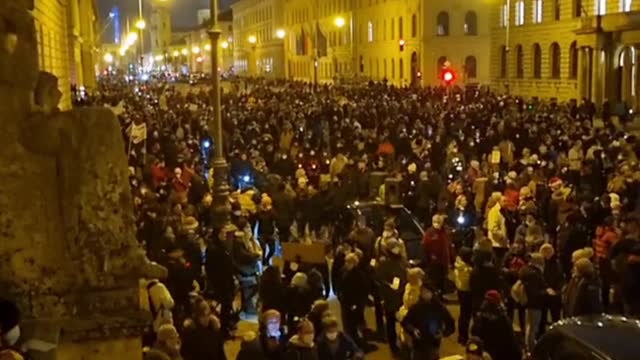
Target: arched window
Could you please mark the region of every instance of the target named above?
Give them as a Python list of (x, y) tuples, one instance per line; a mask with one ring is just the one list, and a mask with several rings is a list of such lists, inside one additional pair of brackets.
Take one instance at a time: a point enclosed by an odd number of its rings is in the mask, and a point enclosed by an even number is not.
[(500, 49), (501, 55), (500, 71), (500, 75), (503, 79), (507, 77), (507, 60), (508, 52), (506, 46), (502, 45)]
[(579, 54), (576, 41), (573, 41), (570, 46), (569, 53), (569, 78), (572, 79), (576, 79), (578, 75), (578, 54)]
[(574, 4), (573, 11), (573, 16), (576, 17), (580, 17), (582, 16), (583, 10), (582, 0), (572, 0), (574, 1), (573, 6)]
[(520, 78), (524, 78), (524, 56), (523, 49), (522, 45), (518, 44), (515, 48), (516, 66), (516, 77), (522, 79)]
[(477, 16), (475, 12), (473, 11), (469, 11), (465, 14), (465, 18), (464, 31), (466, 35), (477, 35)]
[(447, 57), (446, 56), (442, 56), (438, 58), (437, 65), (437, 71), (439, 72), (444, 68), (447, 61)]
[(449, 14), (446, 12), (440, 12), (437, 16), (437, 35), (440, 36), (448, 36), (449, 34)]
[(541, 48), (539, 44), (535, 43), (532, 48), (532, 55), (533, 59), (532, 63), (533, 77), (537, 79), (540, 79), (542, 74), (542, 59)]
[(561, 50), (559, 44), (555, 42), (551, 44), (549, 53), (550, 69), (550, 76), (555, 79), (559, 79), (561, 75)]
[(476, 66), (477, 68), (477, 62), (475, 57), (473, 56), (467, 56), (465, 60), (465, 71), (467, 78), (471, 79), (475, 79), (477, 76), (477, 71)]
[(399, 67), (399, 79), (402, 80), (403, 80), (404, 76), (403, 59), (401, 58), (400, 57), (398, 65)]
[(399, 39), (403, 39), (404, 38), (403, 33), (403, 18), (401, 17), (399, 17), (398, 22), (398, 35)]
[(411, 33), (411, 34), (413, 38), (417, 37), (417, 15), (415, 14), (412, 15)]

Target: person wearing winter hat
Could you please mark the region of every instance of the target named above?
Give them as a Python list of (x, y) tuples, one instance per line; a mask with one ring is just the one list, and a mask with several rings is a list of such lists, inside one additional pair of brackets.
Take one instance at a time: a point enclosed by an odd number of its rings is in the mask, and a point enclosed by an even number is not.
[(485, 300), (479, 310), (474, 316), (473, 323), (471, 330), (472, 337), (469, 343), (476, 337), (481, 340), (484, 346), (484, 350), (495, 360), (510, 360), (522, 358), (522, 352), (520, 348), (519, 341), (514, 332), (512, 319), (508, 316), (499, 291), (491, 290), (486, 292), (484, 296)]

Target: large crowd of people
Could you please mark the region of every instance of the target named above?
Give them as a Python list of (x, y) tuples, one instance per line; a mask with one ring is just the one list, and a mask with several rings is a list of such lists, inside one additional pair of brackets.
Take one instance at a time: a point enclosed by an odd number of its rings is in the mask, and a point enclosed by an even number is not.
[[(154, 322), (145, 338), (147, 359), (226, 360), (223, 344), (232, 337), (241, 313), (258, 315), (259, 331), (244, 335), (238, 359), (301, 360), (361, 360), (376, 347), (371, 341), (386, 342), (394, 356), (401, 359), (439, 359), (442, 339), (456, 333), (467, 359), (514, 360), (531, 350), (551, 322), (567, 317), (607, 312), (637, 316), (640, 312), (640, 168), (637, 163), (640, 141), (624, 127), (630, 118), (612, 115), (607, 105), (598, 110), (589, 101), (563, 103), (498, 94), (484, 87), (451, 88), (395, 87), (382, 83), (316, 86), (297, 82), (272, 82), (256, 79), (226, 86), (222, 96), (223, 147), (229, 164), (231, 219), (223, 225), (217, 217), (211, 161), (215, 145), (208, 128), (213, 112), (207, 88), (183, 93), (163, 81), (133, 85), (118, 79), (103, 79), (91, 103), (117, 108), (129, 162), (139, 241), (150, 259), (168, 267), (168, 279), (149, 279), (145, 285)], [(346, 222), (343, 209), (355, 201), (376, 201), (408, 209), (425, 231), (417, 254), (411, 252), (401, 224), (391, 211), (375, 226), (364, 212)], [(325, 244), (326, 264), (299, 263), (283, 256), (282, 243)], [(375, 308), (375, 332), (364, 316), (367, 305)], [(15, 323), (2, 322), (0, 334), (6, 335)], [(455, 320), (450, 310), (453, 303), (459, 304), (459, 316)], [(337, 295), (339, 312), (330, 303), (333, 294)]]

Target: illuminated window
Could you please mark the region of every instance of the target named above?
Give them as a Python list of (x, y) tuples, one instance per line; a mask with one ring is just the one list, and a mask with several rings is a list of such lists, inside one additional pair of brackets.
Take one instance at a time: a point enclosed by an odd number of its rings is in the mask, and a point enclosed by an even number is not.
[(524, 24), (525, 14), (525, 6), (524, 1), (520, 0), (515, 5), (515, 24), (516, 26), (520, 26)]
[(594, 1), (595, 5), (595, 14), (598, 15), (605, 15), (606, 13), (607, 1), (605, 0), (596, 0)]
[(532, 8), (533, 10), (532, 14), (533, 16), (533, 23), (540, 23), (542, 22), (543, 12), (543, 1), (541, 0), (533, 0)]
[(446, 12), (440, 12), (437, 16), (437, 35), (440, 36), (448, 36), (449, 34), (449, 14)]
[(501, 26), (506, 28), (509, 22), (509, 16), (510, 14), (509, 9), (507, 4), (503, 4), (501, 14)]
[(368, 42), (373, 42), (374, 38), (374, 29), (373, 24), (370, 20), (368, 23)]
[(627, 12), (631, 11), (632, 0), (620, 0), (620, 11), (623, 12)]

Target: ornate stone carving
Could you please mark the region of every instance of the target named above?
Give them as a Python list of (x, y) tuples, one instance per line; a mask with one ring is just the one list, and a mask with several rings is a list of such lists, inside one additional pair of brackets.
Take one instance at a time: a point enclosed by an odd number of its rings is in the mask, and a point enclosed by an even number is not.
[[(135, 228), (124, 147), (118, 122), (109, 109), (82, 109), (65, 112), (56, 111), (60, 96), (54, 75), (39, 72), (37, 66), (37, 47), (28, 0), (1, 0), (0, 6), (0, 139), (3, 149), (0, 153), (0, 176), (4, 180), (0, 192), (0, 295), (15, 298), (27, 317), (59, 319), (64, 334), (62, 341), (107, 336), (134, 335), (142, 315), (138, 310), (138, 279), (142, 277), (164, 277), (166, 269), (148, 262), (135, 238)], [(125, 332), (119, 335), (117, 329)]]

